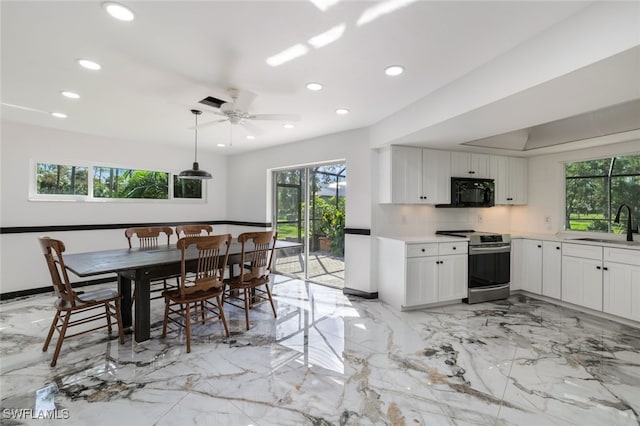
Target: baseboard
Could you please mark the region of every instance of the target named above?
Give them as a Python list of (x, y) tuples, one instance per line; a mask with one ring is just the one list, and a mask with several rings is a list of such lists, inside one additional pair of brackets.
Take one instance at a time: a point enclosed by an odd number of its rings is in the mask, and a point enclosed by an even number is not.
[(343, 294), (348, 295), (360, 297), (367, 299), (377, 299), (378, 297), (378, 292), (365, 292), (360, 290), (347, 288), (343, 288)]

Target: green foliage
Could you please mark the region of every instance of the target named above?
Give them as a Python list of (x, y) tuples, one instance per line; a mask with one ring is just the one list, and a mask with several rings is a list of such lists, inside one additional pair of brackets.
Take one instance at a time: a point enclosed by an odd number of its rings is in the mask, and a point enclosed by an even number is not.
[(130, 170), (99, 167), (94, 167), (94, 197), (103, 198), (122, 198), (151, 199), (168, 199), (168, 173), (160, 172), (137, 170)]
[(84, 167), (69, 166), (43, 163), (37, 163), (37, 194), (44, 194), (82, 195), (88, 195), (88, 169)]
[(202, 181), (197, 179), (180, 179), (178, 176), (174, 175), (174, 198), (193, 198), (198, 199), (202, 198)]

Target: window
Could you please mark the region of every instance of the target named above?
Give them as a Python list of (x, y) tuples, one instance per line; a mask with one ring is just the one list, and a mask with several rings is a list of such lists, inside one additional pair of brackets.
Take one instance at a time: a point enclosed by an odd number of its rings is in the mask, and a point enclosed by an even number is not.
[(202, 181), (198, 180), (185, 180), (169, 172), (93, 165), (77, 165), (35, 162), (35, 177), (30, 190), (30, 198), (37, 200), (76, 200), (135, 199), (150, 199), (155, 200), (186, 199), (195, 200), (203, 198)]
[(86, 167), (64, 165), (44, 163), (37, 163), (36, 172), (36, 194), (78, 195), (88, 196), (88, 168)]
[(638, 220), (640, 211), (640, 155), (631, 155), (571, 163), (566, 163), (565, 167), (566, 187), (566, 230), (618, 233), (626, 232), (626, 220), (621, 220), (619, 224), (613, 223), (618, 207), (624, 203), (628, 204), (633, 211), (632, 216)]
[(202, 181), (195, 179), (180, 179), (177, 175), (173, 175), (173, 189), (174, 193), (172, 197), (177, 198), (194, 199), (198, 199), (202, 198)]

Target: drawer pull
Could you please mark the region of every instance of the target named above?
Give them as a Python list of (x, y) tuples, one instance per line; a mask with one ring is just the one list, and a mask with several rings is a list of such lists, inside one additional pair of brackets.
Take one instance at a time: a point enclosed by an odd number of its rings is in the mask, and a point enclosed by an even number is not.
[(426, 251), (423, 247), (421, 250), (421, 252), (425, 252)]
[(452, 246), (452, 250), (456, 250), (456, 249), (455, 245), (453, 248)]

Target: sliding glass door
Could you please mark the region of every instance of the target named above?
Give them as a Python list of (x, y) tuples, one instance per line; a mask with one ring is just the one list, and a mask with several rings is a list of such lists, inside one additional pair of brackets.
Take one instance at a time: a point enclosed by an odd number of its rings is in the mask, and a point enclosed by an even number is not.
[(283, 274), (339, 288), (344, 287), (344, 237), (346, 186), (346, 168), (344, 163), (332, 163), (303, 168), (274, 171), (274, 216), (273, 220), (278, 232), (278, 239), (299, 242), (303, 245), (302, 249), (279, 252), (276, 262), (276, 271)]

